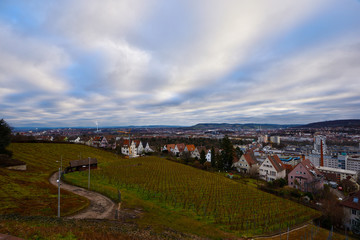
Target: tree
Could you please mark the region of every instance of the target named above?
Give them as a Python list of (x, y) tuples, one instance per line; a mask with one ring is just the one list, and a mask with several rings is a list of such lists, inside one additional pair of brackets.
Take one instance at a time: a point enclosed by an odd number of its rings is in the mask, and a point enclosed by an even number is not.
[(226, 136), (222, 139), (221, 144), (222, 151), (221, 154), (223, 168), (224, 170), (228, 170), (231, 168), (234, 156), (234, 150), (233, 146), (231, 142), (227, 136)]
[(215, 154), (215, 161), (217, 169), (222, 170), (224, 167), (222, 159), (222, 156), (219, 154)]
[(11, 156), (13, 152), (6, 150), (6, 147), (10, 144), (11, 140), (11, 129), (10, 127), (4, 119), (1, 119), (0, 122), (0, 154), (7, 154)]
[(200, 163), (203, 164), (206, 162), (206, 155), (204, 150), (203, 149), (200, 153)]
[(355, 182), (354, 182), (349, 179), (343, 179), (341, 182), (341, 186), (342, 186), (344, 191), (347, 192), (347, 193), (356, 191), (357, 189)]
[(181, 156), (180, 158), (184, 161), (185, 164), (188, 164), (190, 162), (191, 158), (191, 153), (188, 151), (184, 151)]
[(238, 159), (240, 159), (243, 154), (242, 150), (238, 147), (236, 147), (235, 151)]
[(216, 166), (216, 165), (215, 150), (213, 146), (211, 149), (211, 167), (215, 168)]

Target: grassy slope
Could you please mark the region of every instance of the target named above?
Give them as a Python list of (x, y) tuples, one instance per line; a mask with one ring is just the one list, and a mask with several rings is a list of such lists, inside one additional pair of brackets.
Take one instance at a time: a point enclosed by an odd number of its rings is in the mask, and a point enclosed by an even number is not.
[[(314, 211), (294, 203), (257, 190), (250, 184), (246, 186), (227, 179), (220, 175), (202, 171), (184, 165), (153, 157), (127, 160), (123, 159), (108, 159), (100, 165), (100, 169), (92, 173), (92, 183), (91, 188), (104, 194), (115, 200), (117, 199), (117, 189), (121, 189), (124, 203), (127, 207), (142, 208), (146, 213), (137, 223), (144, 225), (173, 228), (179, 231), (187, 231), (191, 233), (213, 237), (219, 233), (218, 229), (242, 236), (258, 234), (264, 232), (258, 224), (255, 228), (250, 228), (237, 231), (228, 222), (227, 211), (236, 212), (242, 220), (247, 217), (252, 222), (255, 211), (262, 213), (257, 206), (266, 211), (265, 215), (259, 215), (261, 223), (267, 221), (263, 217), (272, 218), (272, 225), (273, 229), (281, 228), (276, 221), (285, 215), (290, 218), (291, 223), (295, 223), (295, 219), (301, 222), (319, 214)], [(87, 186), (87, 172), (77, 172), (65, 175), (67, 181), (80, 186)], [(214, 206), (221, 218), (214, 216)], [(210, 211), (204, 215), (205, 205)], [(195, 207), (197, 203), (201, 204), (199, 208)], [(244, 208), (236, 208), (240, 206), (248, 206)], [(262, 207), (262, 202), (267, 205)], [(295, 213), (299, 210), (300, 214)]]
[[(9, 149), (14, 152), (14, 158), (27, 162), (27, 171), (21, 171), (9, 170), (4, 168), (0, 168), (0, 197), (1, 201), (0, 208), (0, 214), (5, 214), (14, 213), (24, 215), (56, 216), (57, 212), (57, 188), (51, 185), (48, 181), (49, 175), (58, 169), (59, 165), (56, 161), (60, 159), (60, 155), (63, 151), (65, 161), (76, 157), (71, 155), (72, 150), (64, 150), (68, 147), (57, 145), (52, 145), (49, 149), (48, 144), (11, 144)], [(87, 199), (70, 193), (66, 191), (61, 191), (62, 215), (69, 215), (85, 207), (89, 204)]]
[[(29, 219), (25, 220), (0, 218), (0, 232), (16, 235), (23, 238), (52, 239), (97, 239), (106, 237), (108, 239), (131, 239), (140, 236), (144, 239), (175, 238), (194, 238), (194, 235), (185, 235), (181, 232), (190, 233), (205, 237), (216, 238), (231, 238), (236, 237), (219, 229), (212, 224), (197, 220), (193, 217), (162, 205), (155, 201), (141, 199), (136, 192), (122, 188), (123, 208), (129, 208), (142, 209), (141, 218), (132, 220), (141, 227), (134, 229), (134, 225), (119, 225), (113, 222), (93, 222), (89, 224), (86, 220), (82, 221), (58, 222), (53, 219)], [(2, 186), (0, 190), (0, 214), (15, 213), (25, 215), (35, 215), (52, 216), (56, 215), (57, 199), (57, 189), (49, 184), (47, 180), (50, 174), (58, 169), (56, 161), (63, 155), (63, 166), (67, 165), (69, 160), (77, 159), (80, 152), (83, 157), (96, 157), (101, 162), (109, 164), (114, 161), (118, 161), (113, 154), (92, 148), (78, 145), (48, 144), (11, 144), (10, 150), (14, 151), (14, 157), (27, 162), (29, 171), (23, 172), (0, 169), (0, 182)], [(75, 211), (86, 206), (88, 202), (81, 198), (62, 191), (62, 214), (70, 214)], [(113, 194), (112, 198), (116, 199), (116, 188), (105, 182), (101, 185), (103, 190)], [(150, 230), (142, 228), (146, 226), (151, 226)], [(82, 181), (80, 177), (76, 181)]]

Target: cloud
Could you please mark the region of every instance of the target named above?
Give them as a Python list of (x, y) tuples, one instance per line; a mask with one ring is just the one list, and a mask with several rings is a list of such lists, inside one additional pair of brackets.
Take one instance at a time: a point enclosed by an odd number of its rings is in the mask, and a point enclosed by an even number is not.
[(347, 116), (354, 118), (360, 117), (353, 108), (359, 106), (358, 90), (359, 60), (359, 4), (351, 0), (342, 1), (326, 0), (289, 2), (285, 0), (266, 1), (262, 0), (248, 1), (228, 0), (221, 2), (215, 0), (203, 1), (134, 0), (76, 1), (64, 0), (59, 8), (57, 1), (49, 1), (45, 4), (35, 1), (20, 5), (14, 1), (5, 1), (0, 16), (0, 97), (1, 116), (18, 126), (39, 123), (46, 125), (74, 126), (91, 125), (97, 119), (101, 125), (160, 124), (174, 124), (185, 125), (200, 122), (288, 122), (314, 121)]

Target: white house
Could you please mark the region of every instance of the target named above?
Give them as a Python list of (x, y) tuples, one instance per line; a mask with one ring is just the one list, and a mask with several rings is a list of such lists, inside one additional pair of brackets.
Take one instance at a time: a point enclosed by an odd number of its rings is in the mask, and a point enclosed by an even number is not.
[(132, 141), (129, 148), (129, 140), (127, 139), (126, 138), (123, 142), (121, 149), (121, 153), (124, 155), (126, 155), (132, 157), (137, 157), (138, 155), (137, 146), (135, 141)]
[(149, 143), (147, 143), (144, 150), (146, 152), (144, 153), (154, 152), (154, 150), (150, 148)]
[(139, 154), (143, 154), (145, 151), (143, 145), (141, 141), (139, 141), (139, 143), (137, 145), (137, 153)]
[(206, 155), (206, 158), (207, 162), (211, 162), (211, 156), (212, 158), (211, 153), (211, 149), (209, 149)]
[(272, 181), (281, 178), (285, 178), (286, 176), (286, 170), (283, 165), (283, 164), (277, 155), (269, 155), (261, 165), (260, 164), (259, 170), (259, 174), (261, 179), (268, 181)]
[(258, 162), (253, 152), (250, 152), (243, 154), (239, 160), (238, 162), (233, 163), (232, 167), (235, 167), (239, 173), (240, 172), (249, 173), (250, 171), (250, 169), (255, 169), (253, 170), (258, 171), (259, 167)]

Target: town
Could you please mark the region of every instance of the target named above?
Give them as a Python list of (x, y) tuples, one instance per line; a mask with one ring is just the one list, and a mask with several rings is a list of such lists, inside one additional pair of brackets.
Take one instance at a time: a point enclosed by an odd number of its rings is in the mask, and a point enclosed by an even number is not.
[[(360, 207), (358, 200), (360, 196), (359, 186), (360, 158), (360, 130), (356, 127), (321, 127), (303, 126), (283, 127), (273, 126), (267, 129), (260, 125), (247, 129), (218, 125), (210, 127), (205, 126), (185, 127), (141, 127), (137, 128), (69, 129), (29, 130), (25, 131), (15, 130), (13, 134), (13, 142), (60, 142), (86, 145), (91, 147), (104, 149), (129, 158), (139, 158), (150, 155), (165, 156), (169, 159), (181, 162), (202, 169), (213, 169), (223, 170), (232, 175), (246, 176), (272, 183), (282, 179), (289, 187), (311, 195), (304, 200), (307, 204), (316, 197), (318, 202), (312, 201), (313, 205), (318, 209), (322, 208), (321, 199), (317, 195), (327, 186), (336, 197), (334, 204), (338, 204), (343, 208), (344, 214), (340, 214), (338, 221), (331, 223), (350, 231), (357, 232), (359, 223)], [(221, 162), (225, 151), (224, 138), (228, 139), (232, 149), (230, 162)]]

